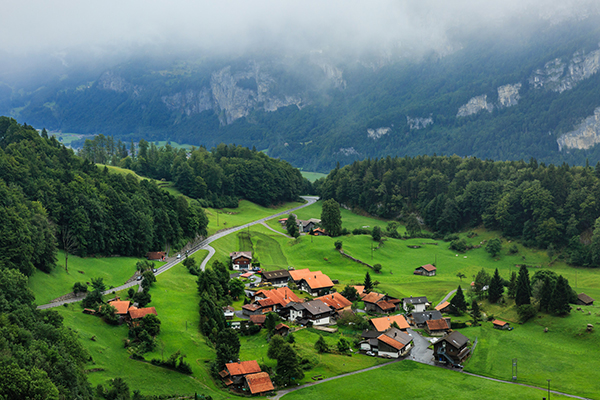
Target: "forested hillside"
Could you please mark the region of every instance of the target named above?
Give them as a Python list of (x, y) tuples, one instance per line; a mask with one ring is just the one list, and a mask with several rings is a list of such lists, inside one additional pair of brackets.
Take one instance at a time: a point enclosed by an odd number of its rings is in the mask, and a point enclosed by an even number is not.
[(533, 159), (529, 162), (497, 162), (473, 158), (420, 156), (415, 158), (390, 158), (360, 161), (332, 171), (328, 176), (315, 183), (323, 199), (333, 198), (349, 207), (365, 210), (371, 214), (387, 218), (406, 218), (413, 213), (419, 215), (430, 229), (442, 235), (482, 224), (488, 229), (499, 230), (507, 237), (520, 238), (526, 245), (557, 249), (567, 246), (572, 264), (600, 267), (600, 207), (597, 201), (600, 196), (600, 162), (594, 167), (571, 167), (565, 163), (558, 167), (537, 162)]
[(285, 161), (274, 159), (260, 152), (239, 146), (220, 144), (210, 151), (203, 147), (195, 148), (188, 152), (184, 149), (176, 150), (168, 144), (160, 147), (141, 139), (136, 150), (133, 143), (128, 150), (125, 144), (113, 138), (100, 135), (91, 140), (86, 140), (79, 154), (87, 160), (97, 163), (107, 163), (124, 168), (133, 170), (140, 175), (160, 180), (174, 181), (176, 187), (185, 195), (200, 200), (203, 206), (237, 208), (239, 197), (264, 206), (269, 206), (284, 202), (297, 200), (301, 194), (309, 194), (313, 191), (310, 182), (303, 178), (298, 170)]
[[(452, 50), (442, 54), (433, 52), (414, 57), (417, 50), (382, 51), (380, 55), (343, 56), (325, 51), (295, 56), (266, 54), (233, 58), (184, 55), (167, 59), (144, 57), (109, 67), (102, 71), (66, 69), (33, 86), (6, 81), (0, 94), (0, 112), (8, 113), (37, 127), (70, 132), (111, 135), (124, 140), (169, 140), (212, 148), (223, 142), (266, 150), (271, 157), (279, 157), (307, 170), (327, 172), (339, 162), (343, 165), (369, 157), (439, 154), (510, 160), (535, 158), (540, 161), (583, 165), (586, 158), (599, 159), (600, 126), (594, 120), (595, 110), (600, 104), (599, 16), (589, 15), (585, 18), (556, 21), (541, 19), (533, 24), (516, 18), (511, 24), (488, 28), (467, 37), (452, 37)], [(581, 134), (582, 127), (590, 127), (592, 134), (584, 138)]]
[(139, 181), (134, 177), (111, 174), (86, 160), (80, 158), (53, 138), (43, 138), (29, 126), (19, 124), (13, 119), (0, 116), (0, 221), (0, 261), (3, 267), (17, 269), (29, 276), (35, 267), (47, 272), (54, 264), (57, 245), (81, 256), (95, 254), (144, 255), (147, 251), (163, 249), (169, 244), (178, 244), (206, 233), (207, 219), (200, 205), (188, 202), (185, 198), (172, 196), (147, 180)]

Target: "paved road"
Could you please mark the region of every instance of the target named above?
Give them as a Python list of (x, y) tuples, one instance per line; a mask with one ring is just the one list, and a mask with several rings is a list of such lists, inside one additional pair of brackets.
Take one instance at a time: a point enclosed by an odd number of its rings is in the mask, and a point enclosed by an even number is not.
[(431, 365), (434, 365), (433, 358), (433, 350), (428, 348), (431, 343), (425, 338), (418, 333), (409, 328), (407, 332), (413, 339), (413, 343), (414, 345), (410, 352), (410, 355), (406, 358), (420, 363)]
[(458, 290), (456, 289), (455, 289), (451, 291), (438, 303), (438, 305), (444, 303), (442, 302), (448, 301), (448, 299)]
[[(318, 200), (318, 197), (310, 196), (302, 196), (307, 202), (304, 204), (294, 208), (283, 211), (261, 219), (239, 226), (225, 229), (205, 239), (188, 250), (190, 255), (199, 250), (208, 250), (209, 254), (203, 261), (200, 269), (204, 270), (208, 262), (216, 252), (210, 245), (210, 243), (232, 233), (242, 230), (254, 225), (263, 223), (270, 219), (283, 215), (288, 214), (299, 209), (312, 205)], [(37, 309), (46, 309), (60, 306), (64, 304), (72, 303), (81, 301), (84, 297), (78, 297), (70, 299), (38, 306)], [(175, 258), (156, 270), (155, 276), (162, 274), (181, 262), (183, 258), (179, 259)], [(102, 293), (107, 294), (129, 288), (139, 284), (141, 282), (136, 280), (108, 290)]]
[(286, 237), (290, 239), (292, 239), (294, 238), (282, 232), (280, 232), (276, 230), (267, 224), (268, 223), (263, 222), (262, 225), (268, 229), (276, 233)]

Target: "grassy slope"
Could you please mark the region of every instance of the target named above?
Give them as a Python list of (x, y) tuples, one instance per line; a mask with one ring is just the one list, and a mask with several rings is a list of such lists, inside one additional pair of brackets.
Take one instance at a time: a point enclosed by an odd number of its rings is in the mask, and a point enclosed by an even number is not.
[[(399, 398), (408, 399), (422, 399), (453, 400), (458, 399), (473, 400), (497, 398), (518, 400), (540, 398), (545, 396), (545, 392), (531, 388), (494, 382), (466, 375), (453, 371), (424, 365), (408, 361), (403, 361), (355, 376), (346, 377), (296, 391), (284, 396), (284, 400), (307, 399), (315, 400), (334, 399), (363, 399), (394, 400)], [(560, 399), (564, 397), (552, 394), (552, 399)]]
[[(57, 265), (50, 274), (47, 274), (36, 270), (33, 276), (29, 278), (29, 286), (35, 294), (37, 303), (42, 304), (48, 303), (53, 299), (59, 297), (72, 291), (74, 282), (91, 282), (92, 278), (103, 278), (107, 287), (123, 285), (135, 272), (135, 264), (141, 259), (129, 257), (82, 258), (70, 255), (68, 260), (69, 272), (67, 273), (64, 268), (64, 252), (60, 251), (58, 255), (58, 260)], [(163, 265), (157, 261), (157, 265)]]
[(311, 182), (313, 182), (320, 178), (326, 177), (328, 174), (321, 173), (315, 172), (301, 171), (302, 176), (307, 179)]

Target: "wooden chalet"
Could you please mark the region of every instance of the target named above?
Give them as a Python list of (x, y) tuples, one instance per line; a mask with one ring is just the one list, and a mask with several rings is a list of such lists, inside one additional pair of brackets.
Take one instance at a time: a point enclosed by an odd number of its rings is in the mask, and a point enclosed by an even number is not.
[(434, 343), (434, 357), (437, 363), (450, 364), (457, 367), (460, 364), (466, 359), (471, 350), (467, 347), (469, 339), (457, 331), (453, 331), (453, 332)]
[(298, 220), (298, 223), (299, 231), (304, 233), (308, 233), (312, 228), (313, 230), (318, 229), (316, 224), (320, 224), (321, 220), (319, 219), (312, 218), (308, 220)]
[(412, 312), (408, 317), (409, 323), (419, 328), (425, 328), (427, 321), (434, 320), (439, 320), (443, 319), (442, 315), (439, 311), (435, 310), (430, 311), (416, 312)]
[(392, 327), (382, 334), (378, 332), (374, 335), (360, 342), (360, 349), (363, 351), (370, 351), (381, 357), (394, 358), (402, 357), (408, 354), (413, 345), (413, 340), (411, 336), (402, 331)]
[(317, 299), (302, 303), (292, 302), (285, 307), (281, 314), (283, 316), (287, 316), (288, 321), (295, 321), (302, 325), (306, 325), (310, 324), (315, 325), (326, 325), (330, 324), (334, 311), (333, 309), (322, 301)]
[(291, 302), (300, 302), (299, 298), (292, 290), (287, 287), (280, 287), (280, 288), (268, 290), (260, 290), (255, 293), (254, 301), (250, 304), (247, 304), (242, 307), (243, 313), (245, 315), (265, 314), (269, 312), (276, 312), (284, 307)]
[(157, 313), (155, 309), (155, 307), (151, 307), (141, 308), (130, 307), (128, 311), (129, 313), (129, 317), (133, 320), (140, 319), (147, 315), (154, 314), (152, 315), (157, 315)]
[(338, 292), (335, 292), (316, 298), (316, 300), (320, 300), (332, 308), (339, 315), (346, 311), (351, 311), (352, 302), (347, 299), (342, 295)]
[(275, 327), (274, 334), (275, 335), (287, 336), (290, 330), (289, 326), (285, 325), (287, 324), (280, 323)]
[(251, 268), (252, 256), (252, 252), (246, 251), (242, 251), (238, 252), (234, 252), (230, 253), (230, 257), (232, 261), (232, 268), (235, 270), (246, 270)]
[(451, 329), (446, 319), (438, 319), (436, 320), (427, 320), (425, 327), (426, 332), (431, 336), (443, 336)]
[(273, 391), (274, 387), (269, 375), (267, 372), (260, 372), (252, 374), (247, 375), (243, 378), (245, 379), (244, 388), (248, 391), (253, 395), (258, 395)]
[(266, 319), (266, 315), (262, 314), (258, 315), (250, 315), (249, 320), (250, 322), (254, 323), (254, 324), (262, 327), (264, 324)]
[(164, 252), (148, 252), (146, 255), (147, 259), (153, 261), (153, 260), (164, 261), (166, 257), (166, 253)]
[(224, 370), (219, 373), (219, 375), (227, 386), (233, 385), (240, 386), (244, 384), (244, 377), (247, 375), (254, 374), (262, 371), (261, 370), (260, 367), (255, 359), (250, 361), (246, 361), (231, 363), (226, 364)]
[(594, 299), (584, 293), (580, 293), (577, 297), (577, 305), (581, 305), (586, 306), (593, 305)]
[(328, 293), (333, 288), (334, 284), (328, 276), (319, 271), (312, 272), (308, 269), (302, 269), (300, 270), (293, 270), (289, 271), (291, 277), (300, 289), (308, 293), (313, 296), (323, 295)]
[(502, 330), (506, 330), (510, 329), (510, 324), (507, 322), (499, 320), (493, 320), (492, 323), (494, 328), (497, 329)]
[(319, 227), (314, 229), (312, 234), (315, 236), (328, 236), (328, 234), (324, 229)]
[(364, 302), (366, 311), (373, 311), (379, 313), (390, 313), (398, 311), (399, 305), (402, 301), (387, 295), (374, 292), (370, 292), (363, 297), (362, 300)]
[(413, 305), (413, 311), (421, 312), (426, 310), (430, 304), (425, 296), (417, 297), (410, 296), (402, 299), (403, 307), (404, 311), (409, 311), (409, 305)]
[(234, 307), (230, 306), (227, 306), (222, 308), (223, 312), (223, 314), (226, 320), (230, 320), (234, 318), (235, 316), (235, 311)]
[(436, 267), (431, 264), (426, 264), (415, 269), (414, 274), (414, 275), (431, 276), (435, 276), (436, 274)]
[(451, 304), (447, 301), (444, 301), (436, 306), (435, 309), (436, 310), (441, 312), (442, 313), (446, 313), (450, 312), (450, 308)]
[(378, 318), (374, 318), (369, 321), (372, 326), (376, 331), (380, 332), (384, 332), (388, 330), (392, 325), (395, 322), (401, 330), (405, 330), (410, 327), (404, 316), (400, 314), (397, 315)]
[(131, 304), (130, 301), (124, 301), (116, 300), (108, 303), (109, 305), (114, 307), (116, 310), (114, 314), (120, 316), (124, 316), (123, 317), (127, 315)]
[(262, 278), (263, 282), (269, 283), (273, 286), (278, 287), (287, 285), (287, 284), (291, 277), (289, 271), (284, 269), (273, 271), (262, 271)]

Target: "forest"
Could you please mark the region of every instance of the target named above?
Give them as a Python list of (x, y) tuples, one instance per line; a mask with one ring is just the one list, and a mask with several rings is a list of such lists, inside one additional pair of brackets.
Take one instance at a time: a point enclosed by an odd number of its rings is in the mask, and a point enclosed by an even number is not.
[(142, 176), (159, 180), (173, 181), (176, 188), (189, 197), (199, 200), (203, 206), (220, 208), (225, 207), (236, 208), (240, 197), (266, 207), (283, 202), (294, 201), (302, 194), (309, 194), (313, 191), (310, 182), (302, 177), (298, 170), (285, 161), (271, 158), (261, 152), (240, 146), (220, 144), (209, 151), (203, 147), (193, 148), (189, 151), (182, 149), (176, 150), (168, 144), (160, 146), (142, 139), (137, 146), (131, 141), (128, 151), (126, 144), (110, 136), (99, 135), (86, 141), (78, 155), (91, 162), (109, 164), (132, 170)]
[(365, 211), (372, 215), (390, 219), (410, 219), (416, 216), (433, 232), (440, 236), (481, 225), (487, 229), (500, 231), (506, 238), (520, 238), (525, 245), (556, 250), (566, 248), (571, 263), (580, 266), (600, 267), (600, 206), (597, 201), (600, 196), (600, 162), (595, 166), (573, 167), (564, 163), (559, 166), (538, 163), (533, 157), (529, 162), (483, 160), (473, 157), (419, 156), (399, 158), (367, 159), (341, 168), (337, 167), (326, 177), (315, 182), (315, 188), (323, 199), (334, 199), (344, 206)]

